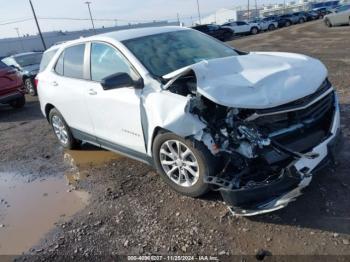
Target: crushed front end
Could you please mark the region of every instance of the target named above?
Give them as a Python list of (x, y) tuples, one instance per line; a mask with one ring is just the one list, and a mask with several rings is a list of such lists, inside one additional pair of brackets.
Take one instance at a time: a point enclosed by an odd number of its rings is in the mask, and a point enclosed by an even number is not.
[(207, 176), (205, 180), (221, 193), (225, 202), (230, 206), (230, 210), (235, 214), (249, 216), (273, 211), (284, 207), (302, 193), (302, 189), (309, 185), (316, 170), (333, 161), (333, 152), (340, 134), (340, 121), (339, 108), (337, 96), (330, 82), (326, 79), (315, 93), (284, 105), (267, 109), (245, 109), (229, 108), (216, 104), (202, 96), (198, 95), (192, 98), (190, 105), (189, 112), (198, 116), (207, 126), (201, 138), (218, 160), (218, 171), (216, 176)]

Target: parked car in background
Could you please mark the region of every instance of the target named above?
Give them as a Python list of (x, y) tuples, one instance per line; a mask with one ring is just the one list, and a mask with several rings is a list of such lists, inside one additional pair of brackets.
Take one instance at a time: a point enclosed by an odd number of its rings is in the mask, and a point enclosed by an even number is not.
[(300, 17), (293, 14), (285, 14), (280, 16), (280, 19), (284, 19), (285, 21), (285, 26), (287, 27), (293, 24), (295, 24), (299, 23), (300, 19)]
[(260, 28), (259, 24), (255, 23), (250, 23), (243, 21), (236, 21), (234, 22), (229, 22), (222, 25), (224, 28), (228, 28), (234, 31), (236, 35), (237, 34), (251, 34), (253, 35), (258, 34), (261, 29)]
[(319, 13), (315, 11), (311, 11), (307, 12), (310, 18), (311, 16), (312, 20), (316, 20), (321, 18)]
[(68, 42), (45, 52), (44, 56), (50, 52), (54, 53), (51, 60), (37, 76), (40, 105), (43, 114), (49, 122), (60, 144), (66, 148), (72, 148), (83, 141), (120, 153), (153, 166), (168, 185), (178, 193), (197, 198), (212, 189), (219, 191), (234, 213), (240, 215), (254, 215), (273, 211), (284, 207), (294, 200), (310, 184), (314, 172), (333, 159), (340, 132), (340, 109), (335, 89), (329, 81), (327, 68), (318, 60), (301, 54), (274, 52), (242, 52), (195, 30), (182, 27), (158, 27), (116, 31)]
[(0, 104), (8, 104), (15, 108), (20, 108), (24, 106), (25, 102), (25, 92), (23, 86), (22, 78), (18, 71), (11, 67), (0, 61)]
[(324, 16), (324, 20), (325, 24), (329, 27), (343, 25), (350, 25), (350, 5), (344, 5), (337, 7), (333, 12)]
[(7, 65), (15, 68), (21, 73), (25, 88), (26, 92), (34, 97), (37, 93), (36, 87), (34, 83), (34, 80), (38, 72), (42, 56), (42, 52), (28, 52), (24, 53), (17, 54), (7, 57), (1, 60)]
[(329, 8), (323, 7), (322, 8), (318, 8), (311, 10), (313, 11), (317, 13), (318, 13), (319, 17), (320, 18), (324, 18), (325, 15), (332, 13)]
[(278, 29), (278, 22), (274, 20), (268, 18), (265, 18), (261, 19), (256, 19), (251, 22), (259, 25), (261, 31), (271, 31), (276, 29), (277, 27)]
[(263, 19), (266, 19), (270, 21), (276, 21), (278, 25), (278, 28), (281, 28), (286, 26), (290, 26), (292, 23), (289, 19), (281, 18), (280, 16), (276, 15), (270, 15), (272, 16), (268, 16)]
[(296, 23), (303, 23), (307, 21), (309, 21), (306, 12), (302, 11), (298, 12), (295, 12), (291, 14), (298, 17), (298, 22)]
[(205, 24), (207, 25), (198, 25), (191, 28), (204, 33), (222, 41), (226, 41), (231, 39), (234, 34), (234, 32), (232, 29), (219, 26), (220, 25), (209, 24)]

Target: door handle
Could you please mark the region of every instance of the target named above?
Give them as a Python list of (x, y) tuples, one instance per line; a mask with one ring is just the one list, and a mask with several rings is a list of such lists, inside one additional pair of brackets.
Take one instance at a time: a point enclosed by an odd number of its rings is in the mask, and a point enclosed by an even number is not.
[(59, 84), (55, 81), (54, 80), (51, 84), (53, 85), (51, 86), (58, 86)]
[(97, 93), (94, 89), (90, 89), (89, 92), (90, 95), (97, 95)]

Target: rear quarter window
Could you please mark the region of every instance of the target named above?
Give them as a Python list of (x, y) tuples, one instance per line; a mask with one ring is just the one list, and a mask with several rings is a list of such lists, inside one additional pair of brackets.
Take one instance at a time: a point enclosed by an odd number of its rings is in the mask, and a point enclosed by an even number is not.
[(40, 65), (39, 73), (40, 72), (41, 72), (45, 70), (52, 59), (56, 53), (58, 49), (53, 50), (49, 51), (48, 51), (43, 54), (42, 59)]

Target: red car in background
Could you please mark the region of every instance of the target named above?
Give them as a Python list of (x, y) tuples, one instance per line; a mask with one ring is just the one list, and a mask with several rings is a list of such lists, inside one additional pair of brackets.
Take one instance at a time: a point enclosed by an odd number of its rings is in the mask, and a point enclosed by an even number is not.
[(8, 66), (0, 61), (0, 104), (8, 104), (15, 108), (22, 108), (25, 104), (25, 92), (23, 84), (22, 78), (17, 70), (13, 68)]

